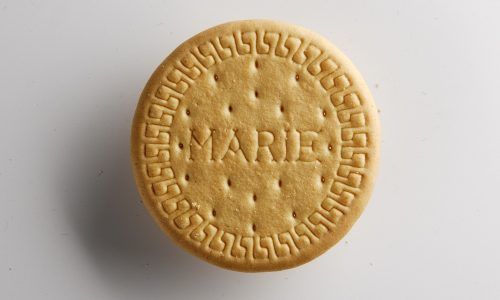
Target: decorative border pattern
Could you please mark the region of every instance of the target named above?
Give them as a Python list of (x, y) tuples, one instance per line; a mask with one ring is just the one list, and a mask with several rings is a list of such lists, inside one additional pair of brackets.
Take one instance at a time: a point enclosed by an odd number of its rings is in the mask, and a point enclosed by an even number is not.
[[(148, 97), (143, 123), (139, 124), (142, 135), (138, 144), (142, 154), (139, 160), (147, 178), (143, 178), (150, 198), (171, 226), (207, 255), (222, 256), (245, 261), (265, 260), (275, 262), (297, 255), (304, 249), (317, 242), (326, 234), (335, 230), (337, 224), (342, 217), (349, 212), (351, 204), (359, 193), (365, 171), (365, 164), (369, 150), (367, 143), (370, 131), (366, 124), (365, 110), (358, 93), (343, 68), (327, 53), (311, 42), (285, 33), (258, 31), (246, 32), (234, 31), (232, 35), (214, 37), (198, 46), (192, 48), (182, 59), (168, 62), (173, 64), (173, 69), (162, 77), (161, 83), (154, 93)], [(199, 205), (191, 203), (182, 197), (182, 193), (170, 164), (170, 128), (179, 103), (186, 92), (199, 76), (213, 66), (225, 60), (243, 55), (268, 55), (284, 58), (295, 64), (299, 64), (320, 82), (323, 89), (327, 92), (334, 107), (341, 127), (341, 162), (327, 196), (322, 202), (320, 208), (288, 231), (265, 236), (241, 236), (219, 229), (198, 212)]]

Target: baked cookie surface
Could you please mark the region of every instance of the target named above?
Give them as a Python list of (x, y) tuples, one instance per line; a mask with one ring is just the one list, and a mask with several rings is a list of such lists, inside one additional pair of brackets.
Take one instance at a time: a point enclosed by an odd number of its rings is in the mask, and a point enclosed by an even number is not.
[(182, 43), (155, 71), (142, 93), (133, 122), (131, 139), (133, 167), (137, 185), (145, 204), (161, 228), (176, 242), (192, 253), (216, 265), (235, 270), (253, 272), (285, 269), (302, 264), (320, 255), (343, 237), (362, 212), (370, 196), (377, 168), (379, 136), (378, 114), (369, 92), (362, 78), (347, 58), (324, 38), (303, 28), (275, 21), (250, 20), (226, 23), (207, 30)]

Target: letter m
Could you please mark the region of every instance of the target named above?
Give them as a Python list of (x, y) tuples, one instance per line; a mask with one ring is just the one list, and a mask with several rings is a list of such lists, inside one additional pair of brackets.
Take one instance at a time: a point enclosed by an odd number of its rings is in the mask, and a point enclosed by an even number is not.
[(195, 130), (190, 131), (191, 133), (191, 137), (189, 145), (190, 153), (190, 160), (203, 160), (205, 161), (212, 160), (213, 148), (212, 134), (212, 130), (208, 129), (209, 130), (204, 130), (200, 132), (196, 132)]

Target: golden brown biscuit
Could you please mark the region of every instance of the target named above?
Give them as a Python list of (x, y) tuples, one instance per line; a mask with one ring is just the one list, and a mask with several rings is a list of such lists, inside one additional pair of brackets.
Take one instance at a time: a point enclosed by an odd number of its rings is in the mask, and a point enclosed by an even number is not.
[(364, 81), (348, 59), (327, 40), (303, 28), (279, 22), (263, 20), (250, 20), (223, 24), (198, 34), (182, 44), (160, 65), (148, 82), (139, 101), (132, 127), (132, 158), (136, 181), (145, 204), (161, 228), (176, 242), (192, 253), (216, 265), (235, 270), (252, 272), (278, 270), (300, 265), (318, 256), (342, 238), (363, 211), (372, 189), (378, 158), (379, 130), (377, 111)]

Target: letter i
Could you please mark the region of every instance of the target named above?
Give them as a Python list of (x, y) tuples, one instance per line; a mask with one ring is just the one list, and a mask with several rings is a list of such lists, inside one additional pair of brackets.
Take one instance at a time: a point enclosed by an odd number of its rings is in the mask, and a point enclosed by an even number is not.
[(296, 130), (292, 129), (288, 130), (285, 130), (286, 134), (286, 156), (285, 160), (291, 162), (295, 161), (299, 158), (300, 146), (300, 138), (299, 134)]

